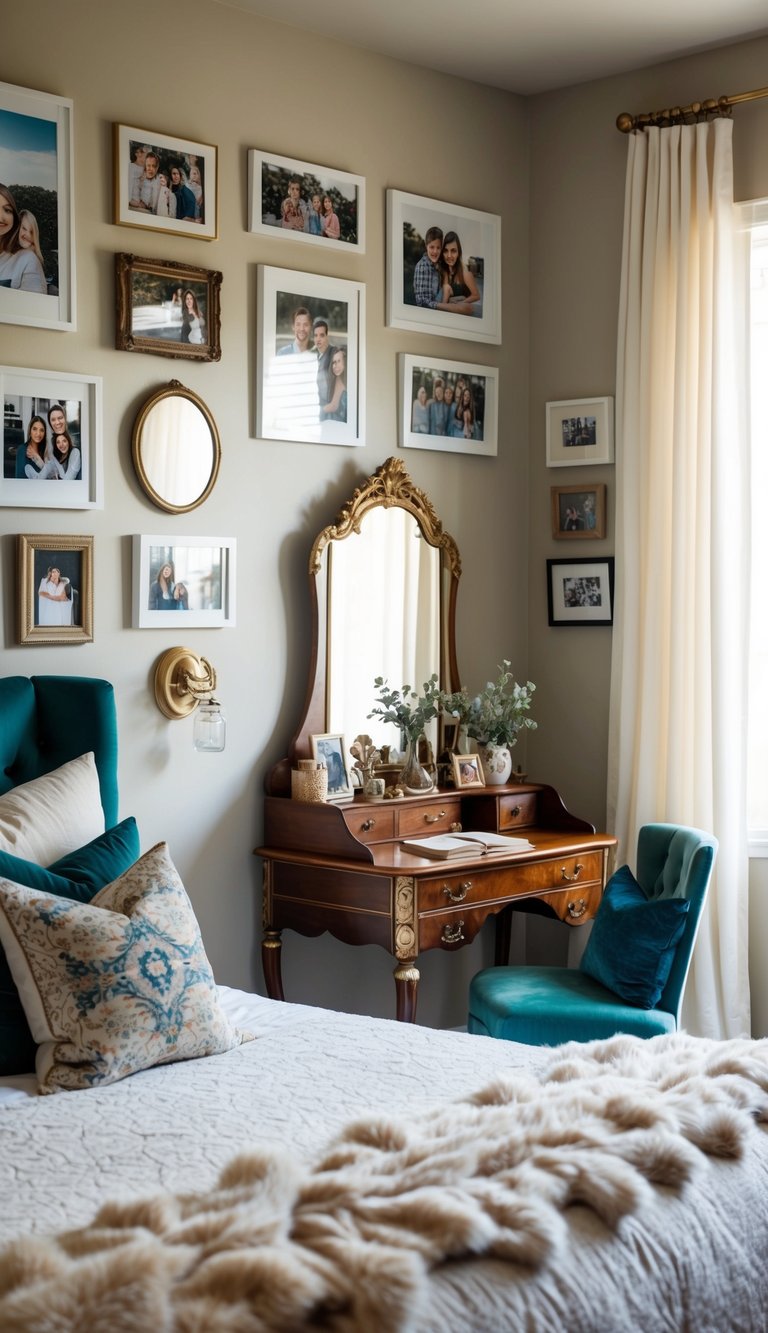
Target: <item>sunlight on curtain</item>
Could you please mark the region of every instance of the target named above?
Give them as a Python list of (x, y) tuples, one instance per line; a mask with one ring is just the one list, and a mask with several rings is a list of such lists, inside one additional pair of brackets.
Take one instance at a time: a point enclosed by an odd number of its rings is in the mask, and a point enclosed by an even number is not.
[(768, 855), (768, 667), (768, 614), (765, 573), (768, 568), (768, 534), (765, 505), (768, 492), (768, 319), (768, 200), (741, 207), (751, 234), (750, 324), (752, 479), (752, 584), (748, 750), (748, 825), (750, 832), (751, 854)]
[(683, 1022), (691, 1032), (719, 1038), (750, 1032), (747, 946), (746, 733), (749, 521), (743, 283), (733, 200), (731, 120), (719, 119), (710, 124), (649, 130), (629, 136), (617, 369), (617, 578), (612, 670), (608, 784), (609, 820), (620, 840), (620, 857), (633, 861), (639, 826), (658, 821), (693, 825), (714, 833), (721, 844), (686, 994)]

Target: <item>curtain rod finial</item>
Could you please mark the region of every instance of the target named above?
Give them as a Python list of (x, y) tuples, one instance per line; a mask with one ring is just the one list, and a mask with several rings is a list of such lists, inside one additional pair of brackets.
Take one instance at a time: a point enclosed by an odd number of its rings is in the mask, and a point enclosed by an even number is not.
[(616, 125), (618, 130), (623, 133), (630, 133), (634, 127), (634, 119), (632, 115), (628, 113), (620, 113), (616, 120)]

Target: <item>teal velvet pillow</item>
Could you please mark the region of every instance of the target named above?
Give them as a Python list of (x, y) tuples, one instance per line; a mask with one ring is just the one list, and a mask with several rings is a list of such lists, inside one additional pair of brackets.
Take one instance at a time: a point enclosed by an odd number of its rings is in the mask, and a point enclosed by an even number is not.
[[(120, 876), (140, 857), (140, 841), (135, 818), (129, 817), (81, 848), (66, 855), (47, 868), (0, 851), (0, 875), (16, 883), (67, 899), (88, 903), (97, 891)], [(36, 1048), (3, 950), (0, 946), (0, 1075), (34, 1072)]]
[(682, 898), (648, 899), (627, 865), (614, 872), (607, 885), (579, 969), (631, 1004), (644, 1009), (655, 1008), (669, 976), (676, 947), (683, 933), (690, 904)]

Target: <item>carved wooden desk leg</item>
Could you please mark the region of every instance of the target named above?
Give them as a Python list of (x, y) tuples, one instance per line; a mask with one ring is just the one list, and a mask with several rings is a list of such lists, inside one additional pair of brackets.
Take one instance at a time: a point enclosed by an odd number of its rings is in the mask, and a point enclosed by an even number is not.
[(420, 977), (418, 969), (412, 964), (398, 964), (394, 971), (394, 975), (396, 986), (396, 1021), (414, 1023), (416, 1014), (418, 985)]
[(396, 987), (396, 1017), (398, 1021), (415, 1022), (419, 972), (415, 965), (418, 949), (415, 881), (411, 876), (397, 876), (394, 888), (394, 952), (399, 964), (394, 971)]
[(281, 950), (282, 946), (281, 931), (268, 929), (264, 933), (262, 941), (262, 964), (267, 993), (270, 999), (284, 1001), (284, 996), (281, 973)]

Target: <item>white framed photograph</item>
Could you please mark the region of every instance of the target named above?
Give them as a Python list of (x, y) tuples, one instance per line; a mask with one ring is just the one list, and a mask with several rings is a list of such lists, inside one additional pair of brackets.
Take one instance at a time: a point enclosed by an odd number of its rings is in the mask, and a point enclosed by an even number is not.
[(354, 795), (351, 781), (344, 736), (339, 733), (326, 733), (324, 734), (311, 734), (310, 741), (313, 758), (325, 765), (328, 775), (328, 802), (348, 799)]
[(489, 343), (501, 343), (501, 216), (393, 190), (387, 190), (387, 325), (391, 327)]
[(401, 444), (405, 447), (492, 456), (497, 454), (498, 420), (498, 370), (492, 367), (400, 354)]
[(233, 627), (235, 623), (236, 540), (232, 538), (136, 534), (133, 539), (133, 628), (202, 628)]
[(0, 82), (0, 254), (0, 322), (68, 331), (76, 329), (75, 293), (73, 106), (72, 100)]
[(577, 558), (571, 560), (547, 559), (548, 597), (548, 622), (551, 627), (580, 625), (587, 626), (609, 626), (613, 624), (614, 608), (614, 556), (599, 559)]
[(249, 231), (317, 245), (325, 248), (365, 253), (365, 181), (363, 177), (336, 169), (251, 149), (248, 153), (249, 181)]
[(614, 402), (613, 397), (595, 397), (575, 400), (552, 401), (546, 404), (546, 459), (548, 467), (594, 464), (610, 464), (614, 462), (613, 412)]
[(364, 368), (365, 286), (360, 283), (260, 265), (258, 296), (258, 348), (256, 413), (257, 433), (260, 438), (352, 446), (362, 444), (365, 415), (365, 381)]
[(2, 475), (0, 479), (0, 506), (49, 509), (94, 509), (103, 507), (102, 438), (102, 378), (60, 372), (0, 366), (0, 395), (3, 411)]
[(216, 146), (158, 132), (115, 123), (113, 128), (114, 148), (114, 223), (212, 241), (218, 237), (218, 187)]

